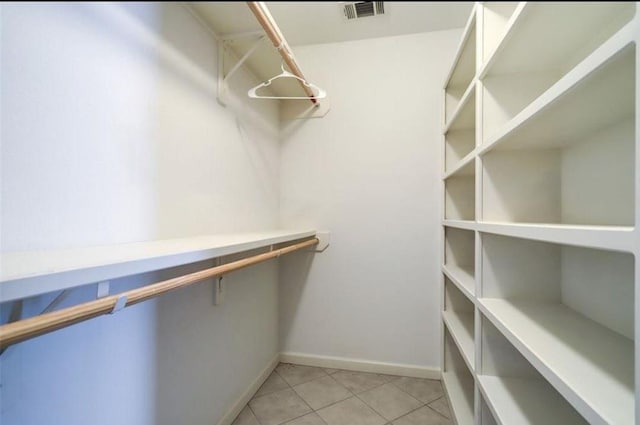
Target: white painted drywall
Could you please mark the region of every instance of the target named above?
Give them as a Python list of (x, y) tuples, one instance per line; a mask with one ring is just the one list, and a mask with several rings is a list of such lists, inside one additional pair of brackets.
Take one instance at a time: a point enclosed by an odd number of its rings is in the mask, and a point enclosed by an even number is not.
[[(216, 103), (216, 43), (210, 34), (180, 4), (59, 3), (55, 4), (2, 4), (1, 87), (2, 246), (4, 250), (43, 249), (85, 246), (225, 232), (275, 229), (278, 218), (278, 186), (279, 148), (278, 111), (273, 103), (249, 101), (244, 94), (255, 82), (242, 72), (234, 76), (229, 109)], [(1, 356), (1, 424), (131, 424), (144, 425), (216, 423), (277, 353), (277, 264), (268, 263), (228, 276), (225, 304), (213, 307), (211, 286), (205, 284), (78, 325), (14, 346)], [(116, 291), (137, 286), (167, 274), (158, 273), (111, 282)], [(33, 314), (46, 305), (53, 296), (42, 296), (25, 303), (26, 314)], [(96, 296), (93, 285), (73, 294), (64, 306)], [(2, 318), (6, 321), (9, 305), (2, 305)]]
[(438, 32), (350, 42), (296, 47), (295, 53), (310, 80), (328, 91), (332, 110), (322, 119), (283, 123), (281, 162), (281, 222), (293, 226), (310, 226), (331, 231), (331, 246), (323, 253), (304, 265), (295, 254), (281, 262), (280, 310), (282, 351), (438, 368), (439, 362), (439, 273), (440, 163), (442, 86), (461, 33), (459, 29)]

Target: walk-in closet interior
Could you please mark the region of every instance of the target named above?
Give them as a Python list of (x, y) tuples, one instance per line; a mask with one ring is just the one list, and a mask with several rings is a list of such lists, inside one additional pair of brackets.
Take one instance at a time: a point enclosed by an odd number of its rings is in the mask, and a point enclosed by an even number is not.
[(640, 425), (637, 327), (639, 231), (638, 79), (640, 26), (636, 2), (5, 2), (0, 5), (0, 425)]

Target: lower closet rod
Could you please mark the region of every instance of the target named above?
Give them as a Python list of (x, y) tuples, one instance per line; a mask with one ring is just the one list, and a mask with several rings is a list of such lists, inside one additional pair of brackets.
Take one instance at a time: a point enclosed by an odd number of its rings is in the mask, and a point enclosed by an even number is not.
[(320, 241), (315, 238), (265, 253), (257, 255), (222, 265), (159, 282), (136, 289), (84, 303), (57, 311), (14, 322), (0, 326), (0, 349), (4, 349), (10, 345), (65, 327), (102, 315), (113, 312), (119, 300), (123, 304), (118, 307), (127, 307), (156, 297), (173, 290), (188, 286), (209, 278), (215, 277), (302, 249), (316, 245)]

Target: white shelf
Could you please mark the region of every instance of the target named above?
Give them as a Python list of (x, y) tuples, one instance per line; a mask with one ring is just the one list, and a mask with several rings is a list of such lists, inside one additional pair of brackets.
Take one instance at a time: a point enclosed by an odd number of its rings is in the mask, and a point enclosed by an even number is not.
[[(633, 115), (635, 70), (634, 51), (630, 44), (634, 38), (634, 26), (629, 26), (598, 49), (584, 61), (518, 114), (484, 142), (478, 154), (483, 154), (494, 149), (515, 149), (534, 148), (547, 149), (560, 147)], [(610, 61), (613, 53), (619, 54), (614, 61)]]
[[(568, 89), (557, 93), (558, 87), (553, 88), (513, 120), (495, 142), (481, 149), (482, 159), (482, 217), (489, 221), (591, 225), (633, 226), (634, 222), (635, 132), (635, 46), (625, 44), (623, 36), (616, 44), (620, 48), (612, 58), (609, 51), (600, 51), (602, 58), (589, 65), (596, 71), (584, 74), (582, 79), (561, 82)], [(587, 72), (579, 66), (576, 71)]]
[(456, 371), (444, 372), (442, 376), (443, 385), (453, 414), (457, 425), (471, 425), (474, 423), (473, 402), (473, 397), (469, 400), (468, 387), (473, 385), (473, 379), (469, 376), (465, 376)]
[(563, 305), (481, 298), (477, 302), (484, 314), (549, 382), (592, 424), (610, 424), (629, 425), (634, 424), (634, 342), (576, 313)]
[(490, 222), (482, 221), (464, 228), (472, 228), (481, 232), (527, 239), (576, 246), (624, 252), (633, 252), (635, 241), (634, 228), (625, 226), (591, 226), (573, 225), (514, 223), (502, 222)]
[(457, 107), (448, 119), (447, 124), (444, 130), (445, 134), (451, 131), (470, 130), (475, 128), (475, 80), (473, 80), (463, 95)]
[(582, 3), (562, 2), (523, 2), (514, 13), (506, 27), (506, 32), (486, 64), (480, 75), (534, 72), (552, 69), (568, 69), (575, 64), (632, 18), (636, 6), (630, 2), (586, 2)]
[[(498, 54), (499, 59), (482, 74), (482, 131), (484, 144), (494, 140), (515, 117), (520, 116), (524, 110), (530, 110), (533, 105), (537, 108), (545, 103), (540, 101), (562, 86), (561, 82), (567, 83), (571, 86), (577, 83), (586, 75), (584, 70), (594, 70), (610, 57), (612, 53), (633, 42), (635, 37), (635, 21), (622, 28), (623, 24), (613, 19), (602, 25), (590, 27), (584, 22), (574, 19), (585, 13), (598, 19), (606, 19), (607, 13), (602, 13), (599, 17), (595, 12), (602, 7), (582, 4), (578, 6), (572, 3), (565, 3), (559, 6), (550, 6), (543, 4), (528, 3), (512, 27), (521, 29), (519, 20), (527, 21), (523, 16), (543, 14), (554, 20), (574, 7), (575, 15), (567, 24), (567, 28), (557, 33), (553, 33), (543, 26), (527, 29), (522, 46), (515, 49), (508, 48), (509, 55)], [(555, 45), (561, 45), (568, 40), (575, 45), (566, 53), (556, 53), (547, 58), (543, 53), (539, 61), (536, 55), (536, 50), (553, 51)], [(579, 27), (590, 37), (571, 40), (571, 27)], [(538, 35), (533, 36), (533, 32), (544, 36), (551, 35), (554, 40), (544, 44)], [(601, 97), (602, 104), (607, 105), (615, 97)], [(623, 13), (617, 17), (625, 17), (621, 20), (627, 22), (631, 18)], [(554, 17), (553, 9), (558, 9), (559, 15)], [(621, 29), (607, 41), (604, 41), (618, 29)], [(574, 125), (567, 123), (565, 129), (571, 129)], [(515, 36), (511, 31), (506, 37)], [(617, 5), (618, 9), (630, 9)], [(512, 61), (504, 58), (517, 58)], [(591, 118), (585, 120), (583, 115), (584, 122), (589, 122)], [(636, 9), (632, 4), (630, 11)], [(594, 122), (599, 117), (594, 116)]]
[(1, 254), (0, 302), (14, 300), (116, 278), (190, 263), (308, 237), (315, 235), (314, 230), (298, 231), (279, 230), (256, 233), (214, 235), (103, 246), (47, 251), (6, 252)]
[(476, 230), (477, 228), (477, 221), (457, 220), (445, 219), (442, 224), (446, 227), (450, 227), (455, 228), (469, 230)]
[(474, 151), (476, 144), (476, 137), (475, 128), (470, 129), (448, 131), (445, 135), (445, 173), (453, 173), (456, 169), (460, 168), (461, 164), (475, 157)]
[(460, 266), (453, 264), (445, 264), (443, 267), (443, 271), (448, 278), (456, 285), (461, 292), (471, 300), (475, 299), (475, 290), (474, 265)]
[(537, 379), (515, 378), (491, 376), (478, 376), (479, 387), (486, 401), (499, 425), (587, 425), (586, 421), (575, 412), (547, 382)]
[(453, 176), (474, 176), (475, 172), (475, 168), (474, 164), (475, 158), (475, 153), (472, 151), (463, 158), (454, 166), (448, 171), (443, 175), (443, 181)]
[(479, 425), (499, 425), (494, 416), (483, 397), (480, 397), (480, 420)]
[(449, 311), (444, 311), (442, 315), (444, 321), (466, 364), (470, 371), (474, 371), (474, 354), (475, 350), (474, 345), (474, 312), (467, 312), (453, 311)]
[(475, 161), (471, 161), (466, 165), (453, 174), (448, 176), (444, 182), (445, 186), (445, 219), (452, 220), (475, 220)]

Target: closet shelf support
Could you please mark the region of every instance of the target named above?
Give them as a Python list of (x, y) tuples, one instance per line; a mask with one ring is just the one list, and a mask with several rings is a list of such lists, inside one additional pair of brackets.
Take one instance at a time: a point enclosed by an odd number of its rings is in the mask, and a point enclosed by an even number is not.
[(314, 105), (317, 103), (316, 96), (310, 87), (306, 86), (302, 81), (307, 81), (296, 61), (287, 42), (267, 8), (264, 2), (247, 2), (247, 4), (258, 21), (288, 67), (293, 74), (301, 79), (300, 85), (309, 99)]

